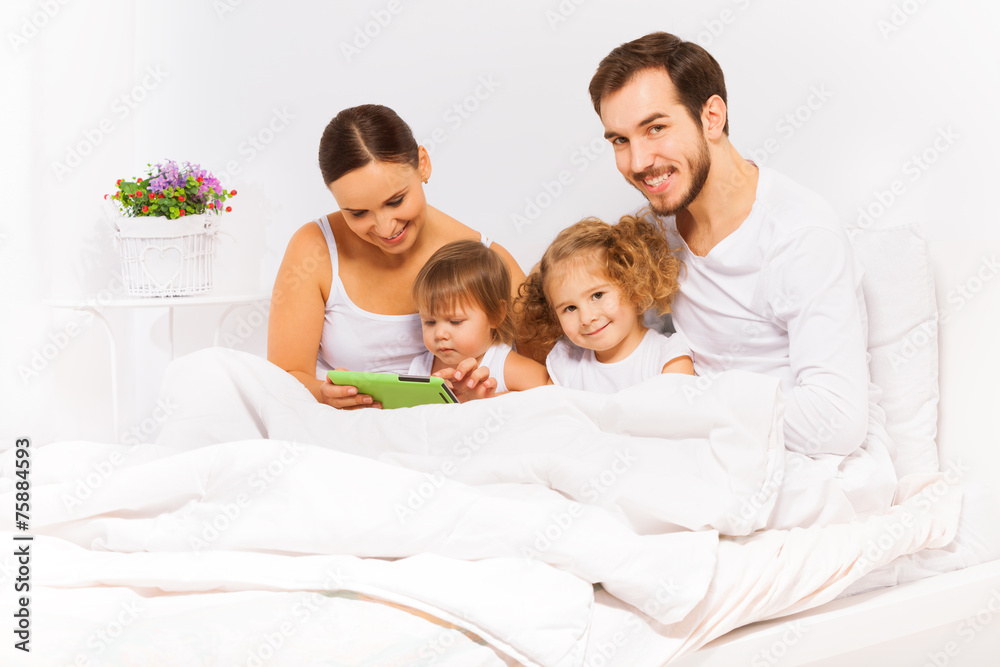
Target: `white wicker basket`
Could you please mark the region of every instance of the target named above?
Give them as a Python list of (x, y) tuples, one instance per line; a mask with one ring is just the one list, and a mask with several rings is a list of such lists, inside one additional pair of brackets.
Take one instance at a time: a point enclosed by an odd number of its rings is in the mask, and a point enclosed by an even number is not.
[(163, 217), (118, 218), (115, 222), (115, 238), (122, 263), (122, 280), (129, 295), (154, 297), (191, 295), (210, 292), (213, 288), (212, 263), (215, 252), (219, 218), (218, 214), (201, 214), (170, 220)]

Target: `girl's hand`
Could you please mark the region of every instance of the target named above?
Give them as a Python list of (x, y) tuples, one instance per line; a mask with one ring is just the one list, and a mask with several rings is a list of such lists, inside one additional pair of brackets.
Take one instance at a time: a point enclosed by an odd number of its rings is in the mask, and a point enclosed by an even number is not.
[(433, 374), (434, 376), (443, 378), (460, 402), (465, 402), (476, 399), (494, 397), (498, 383), (490, 376), (488, 367), (478, 365), (476, 359), (471, 357), (464, 360), (455, 368), (444, 369)]
[[(326, 404), (339, 409), (355, 409), (369, 407), (382, 409), (382, 404), (375, 401), (370, 395), (358, 394), (357, 388), (353, 386), (333, 384), (328, 377), (320, 389), (323, 400)], [(348, 370), (343, 368), (338, 368), (334, 370)]]

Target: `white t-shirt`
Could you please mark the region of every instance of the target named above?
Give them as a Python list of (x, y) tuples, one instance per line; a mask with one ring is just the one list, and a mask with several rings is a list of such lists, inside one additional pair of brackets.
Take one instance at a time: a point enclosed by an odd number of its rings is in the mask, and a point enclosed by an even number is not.
[(664, 364), (676, 358), (693, 354), (683, 337), (677, 333), (668, 337), (649, 328), (645, 334), (638, 347), (624, 359), (617, 362), (603, 363), (597, 360), (593, 350), (578, 347), (564, 337), (560, 339), (546, 357), (546, 368), (554, 384), (569, 388), (604, 393), (613, 393), (642, 382), (661, 374)]
[[(479, 366), (488, 368), (491, 376), (497, 381), (496, 394), (503, 393), (508, 391), (505, 381), (504, 372), (506, 360), (513, 347), (503, 343), (495, 343), (485, 352)], [(407, 375), (430, 376), (435, 356), (428, 350), (414, 358), (411, 363)]]
[(672, 302), (674, 327), (690, 341), (696, 374), (711, 376), (729, 369), (753, 371), (781, 378), (785, 398), (784, 431), (786, 449), (806, 454), (848, 455), (865, 443), (870, 428), (884, 434), (884, 412), (876, 404), (881, 392), (870, 381), (867, 350), (867, 312), (861, 286), (862, 269), (837, 214), (824, 199), (769, 168), (760, 167), (755, 203), (745, 222), (702, 257), (693, 254), (676, 229), (674, 217), (661, 220), (683, 266), (680, 277), (680, 290)]

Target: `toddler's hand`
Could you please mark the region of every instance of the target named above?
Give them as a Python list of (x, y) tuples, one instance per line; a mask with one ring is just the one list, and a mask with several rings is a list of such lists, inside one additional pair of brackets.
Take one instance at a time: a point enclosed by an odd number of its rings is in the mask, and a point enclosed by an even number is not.
[(464, 360), (455, 368), (443, 369), (433, 375), (443, 378), (460, 402), (495, 396), (497, 385), (496, 380), (490, 376), (488, 367), (478, 365), (476, 359), (471, 357)]

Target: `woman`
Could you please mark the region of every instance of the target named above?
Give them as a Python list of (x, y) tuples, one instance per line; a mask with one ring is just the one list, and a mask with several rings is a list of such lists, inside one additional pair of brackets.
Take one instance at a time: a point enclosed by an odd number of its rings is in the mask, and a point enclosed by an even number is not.
[[(425, 352), (420, 320), (410, 296), (415, 277), (428, 258), (444, 244), (461, 239), (481, 240), (499, 253), (510, 270), (514, 294), (525, 276), (513, 257), (498, 244), (492, 244), (479, 233), (427, 204), (423, 189), (432, 172), (428, 152), (416, 143), (409, 127), (392, 110), (380, 105), (364, 105), (343, 110), (326, 127), (319, 146), (319, 162), (323, 178), (340, 209), (305, 225), (294, 234), (287, 247), (272, 293), (268, 335), (268, 359), (301, 381), (319, 401), (338, 408), (381, 407), (370, 396), (358, 394), (355, 387), (332, 385), (324, 376), (332, 368), (405, 373), (415, 355)], [(472, 359), (459, 365), (446, 379), (465, 380), (456, 389), (462, 399), (490, 395), (496, 384)]]

